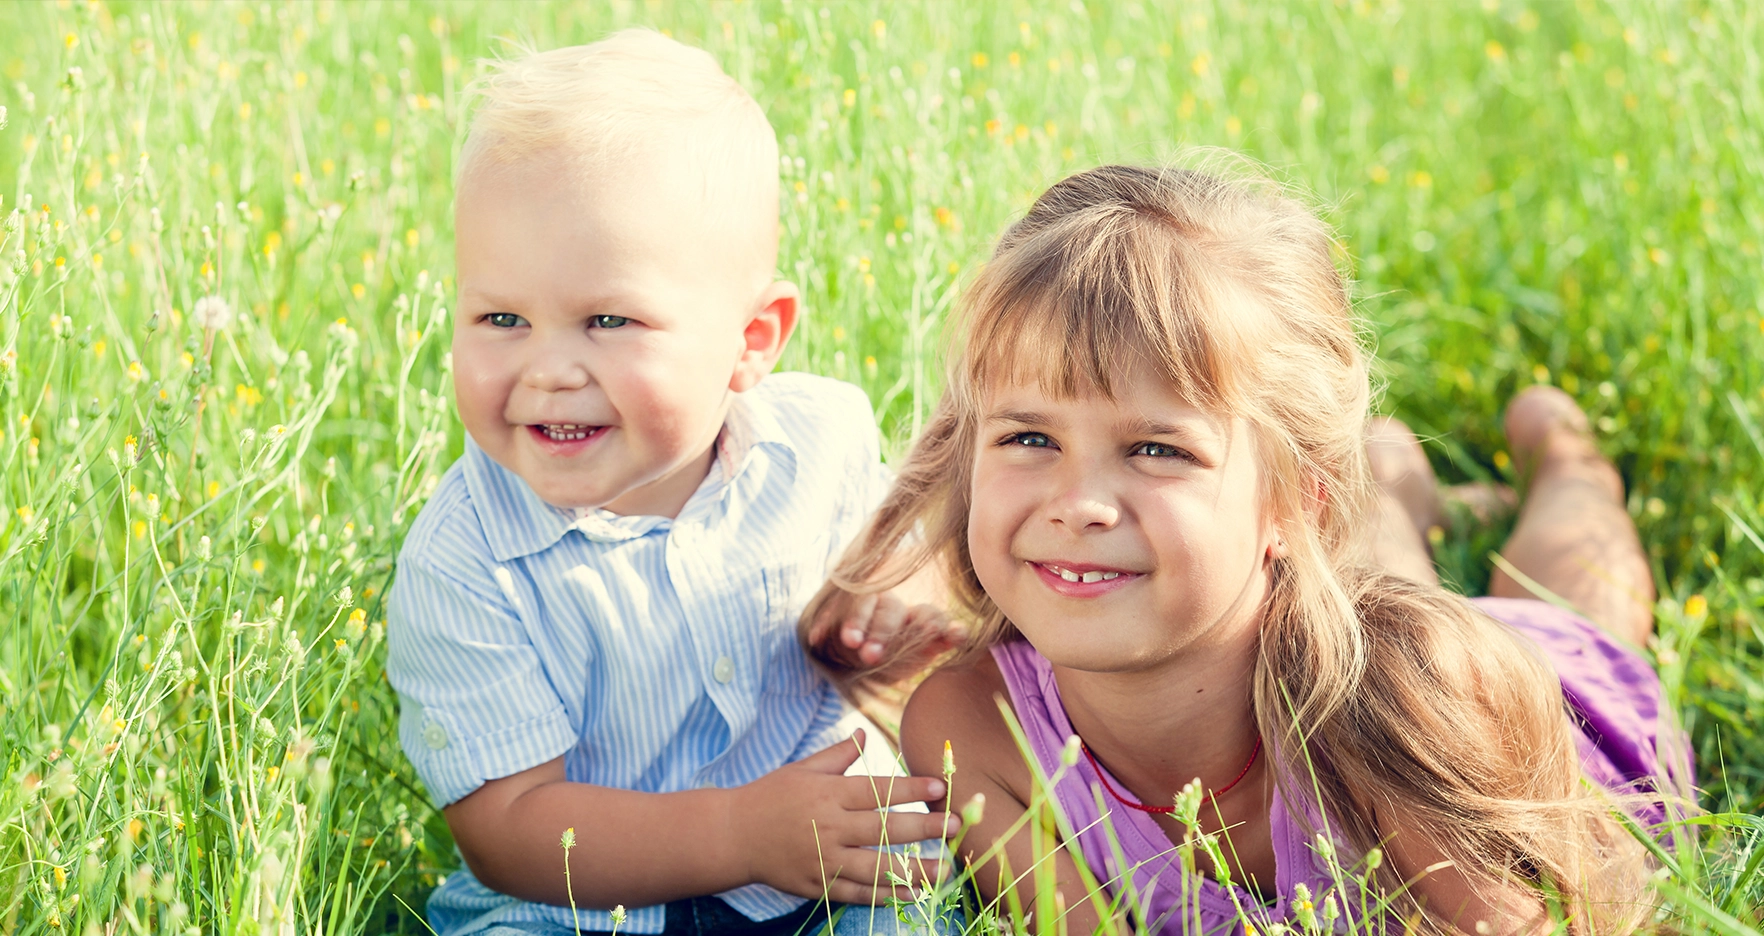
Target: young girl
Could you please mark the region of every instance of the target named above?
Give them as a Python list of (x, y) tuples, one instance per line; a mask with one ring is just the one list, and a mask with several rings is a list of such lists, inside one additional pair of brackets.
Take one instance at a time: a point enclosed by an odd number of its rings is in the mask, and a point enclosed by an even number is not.
[[(888, 588), (930, 563), (941, 566), (972, 629), (967, 652), (916, 689), (902, 719), (902, 747), (914, 774), (937, 775), (947, 741), (958, 765), (950, 803), (985, 794), (985, 812), (960, 845), (985, 898), (1016, 884), (1026, 907), (1039, 875), (1024, 815), (1035, 784), (995, 700), (1007, 700), (1075, 833), (1051, 861), (1068, 932), (1091, 932), (1100, 921), (1077, 873), (1080, 861), (1145, 931), (1223, 933), (1245, 922), (1305, 924), (1328, 903), (1355, 918), (1362, 899), (1335, 869), (1369, 876), (1392, 901), (1384, 920), (1437, 931), (1542, 932), (1552, 914), (1576, 933), (1625, 933), (1647, 915), (1646, 855), (1613, 808), (1657, 824), (1666, 788), (1689, 779), (1662, 769), (1657, 680), (1630, 646), (1646, 641), (1652, 587), (1612, 469), (1593, 448), (1581, 414), (1564, 395), (1528, 394), (1513, 404), (1507, 426), (1515, 457), (1532, 473), (1532, 496), (1506, 554), (1523, 575), (1598, 617), (1628, 644), (1580, 618), (1524, 596), (1467, 601), (1437, 587), (1423, 551), (1434, 485), (1424, 457), (1400, 423), (1368, 423), (1368, 370), (1329, 228), (1270, 184), (1191, 171), (1105, 166), (1056, 183), (1007, 234), (967, 295), (944, 399), (866, 535), (835, 572), (834, 586), (862, 594)], [(1201, 859), (1205, 880), (1185, 880), (1173, 846), (1185, 835), (1170, 805), (1198, 777), (1201, 830), (1226, 833), (1220, 867)], [(1496, 577), (1496, 594), (1527, 596), (1511, 577)], [(898, 645), (875, 671), (917, 651)], [(1003, 860), (984, 856), (1002, 838)]]

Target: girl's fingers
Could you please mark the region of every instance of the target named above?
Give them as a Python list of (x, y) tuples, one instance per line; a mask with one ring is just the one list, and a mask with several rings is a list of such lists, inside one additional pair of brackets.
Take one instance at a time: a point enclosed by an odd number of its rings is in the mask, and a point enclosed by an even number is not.
[(882, 595), (876, 604), (865, 640), (859, 650), (859, 659), (866, 664), (873, 664), (881, 660), (887, 646), (898, 635), (908, 619), (909, 610), (905, 604), (891, 595)]
[(842, 640), (848, 648), (856, 649), (862, 646), (871, 627), (872, 618), (879, 602), (880, 596), (875, 594), (854, 596), (842, 627)]

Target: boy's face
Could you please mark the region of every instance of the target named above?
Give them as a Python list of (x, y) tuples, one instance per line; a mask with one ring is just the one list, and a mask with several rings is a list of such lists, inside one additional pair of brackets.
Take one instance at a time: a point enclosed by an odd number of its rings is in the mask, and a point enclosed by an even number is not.
[(456, 252), (459, 298), (452, 349), (458, 409), (467, 431), (488, 455), (524, 479), (545, 502), (564, 507), (603, 507), (618, 513), (675, 515), (704, 478), (733, 388), (744, 389), (740, 376), (757, 301), (763, 305), (767, 279), (755, 276), (750, 245), (731, 243), (702, 221), (706, 209), (687, 173), (664, 154), (595, 173), (571, 172), (562, 159), (538, 159), (471, 172), (461, 183), (456, 206)]

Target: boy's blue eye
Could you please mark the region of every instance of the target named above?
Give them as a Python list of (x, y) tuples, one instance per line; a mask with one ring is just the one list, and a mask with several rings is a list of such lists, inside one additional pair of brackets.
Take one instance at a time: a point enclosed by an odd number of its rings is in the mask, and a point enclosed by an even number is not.
[(596, 315), (590, 318), (590, 327), (599, 328), (618, 328), (628, 324), (630, 320), (626, 317), (614, 315)]
[(489, 313), (484, 319), (495, 328), (515, 328), (526, 323), (520, 316), (510, 313), (502, 312)]
[(1052, 447), (1052, 440), (1042, 433), (1032, 432), (1026, 432), (1013, 435), (1006, 439), (1006, 444), (1028, 447)]

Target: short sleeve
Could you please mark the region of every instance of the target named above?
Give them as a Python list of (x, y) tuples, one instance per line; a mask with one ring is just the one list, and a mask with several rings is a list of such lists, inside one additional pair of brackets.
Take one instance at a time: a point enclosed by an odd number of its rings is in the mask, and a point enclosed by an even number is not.
[(510, 573), (487, 565), (444, 571), (409, 551), (400, 561), (390, 600), (388, 635), (388, 677), (401, 699), (399, 742), (438, 806), (454, 803), (487, 782), (543, 764), (568, 751), (575, 739), (567, 713), (502, 585)]

